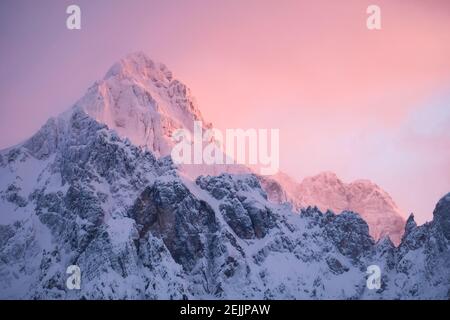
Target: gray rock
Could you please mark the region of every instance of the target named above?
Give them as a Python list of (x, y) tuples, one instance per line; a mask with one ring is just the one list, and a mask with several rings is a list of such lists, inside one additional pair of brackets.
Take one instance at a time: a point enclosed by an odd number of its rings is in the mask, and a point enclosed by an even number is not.
[(369, 229), (367, 224), (359, 215), (352, 212), (344, 212), (339, 215), (335, 216), (333, 220), (326, 226), (326, 232), (341, 253), (345, 256), (350, 257), (355, 260), (359, 258), (370, 250), (374, 244), (374, 241), (369, 234)]
[(434, 224), (436, 224), (442, 232), (447, 240), (450, 240), (450, 193), (449, 193), (440, 199), (440, 200), (437, 204), (435, 209), (433, 213), (434, 219)]
[(214, 212), (206, 202), (196, 199), (184, 185), (178, 181), (174, 181), (166, 182), (158, 180), (150, 187), (147, 187), (138, 198), (128, 215), (135, 220), (138, 226), (140, 236), (143, 237), (149, 232), (158, 237), (162, 238), (169, 251), (176, 262), (181, 264), (187, 270), (192, 270), (198, 260), (205, 255), (206, 249), (208, 242), (213, 241), (214, 233), (218, 231), (218, 227)]

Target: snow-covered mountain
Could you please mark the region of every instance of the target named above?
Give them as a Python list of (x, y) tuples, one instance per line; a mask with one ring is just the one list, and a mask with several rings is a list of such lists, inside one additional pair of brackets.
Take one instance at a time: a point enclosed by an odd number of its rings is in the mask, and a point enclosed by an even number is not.
[[(433, 221), (421, 226), (416, 225), (412, 216), (408, 219), (400, 245), (396, 248), (386, 236), (377, 242), (371, 237), (367, 223), (356, 213), (347, 211), (337, 215), (310, 207), (297, 213), (290, 204), (270, 201), (257, 176), (253, 174), (223, 174), (215, 176), (200, 176), (193, 180), (177, 168), (166, 154), (170, 148), (170, 132), (176, 127), (190, 127), (188, 122), (201, 116), (183, 85), (173, 79), (168, 69), (139, 54), (133, 54), (118, 63), (70, 111), (50, 120), (32, 137), (24, 143), (0, 152), (0, 298), (69, 299), (90, 298), (111, 299), (256, 298), (260, 299), (323, 298), (389, 299), (424, 298), (448, 299), (450, 295), (450, 193), (442, 199), (435, 208)], [(68, 290), (66, 268), (71, 265), (79, 266), (82, 273), (80, 290)], [(366, 270), (370, 264), (381, 268), (381, 289), (368, 290)], [(180, 88), (174, 96), (169, 93), (174, 87)]]
[[(156, 157), (169, 155), (174, 143), (171, 137), (174, 130), (182, 128), (192, 132), (194, 121), (201, 121), (207, 127), (212, 127), (211, 123), (205, 122), (188, 87), (174, 77), (165, 65), (151, 60), (141, 52), (129, 55), (113, 65), (102, 80), (94, 84), (76, 105), (97, 121), (116, 131), (120, 137), (129, 139), (135, 146), (146, 146)], [(324, 173), (317, 176), (304, 179), (301, 184), (292, 186), (289, 177), (275, 176), (276, 180), (290, 196), (288, 200), (298, 208), (304, 208), (315, 205), (324, 212), (328, 209), (338, 213), (348, 210), (357, 212), (368, 222), (371, 235), (377, 240), (388, 234), (396, 245), (400, 241), (405, 221), (400, 211), (387, 193), (369, 181), (358, 181), (346, 185), (332, 173)], [(223, 172), (234, 173), (249, 172), (242, 166), (193, 166), (185, 165), (181, 170), (192, 178), (202, 174), (216, 175)], [(271, 192), (267, 192), (272, 200)]]
[(316, 206), (323, 211), (330, 210), (338, 214), (345, 211), (350, 211), (357, 212), (369, 225), (370, 234), (377, 240), (387, 236), (397, 245), (399, 244), (404, 231), (405, 221), (404, 215), (397, 206), (388, 193), (383, 190), (376, 184), (368, 180), (359, 180), (349, 183), (345, 183), (338, 178), (335, 173), (329, 172), (324, 172), (315, 176), (305, 178), (299, 183), (295, 182), (292, 178), (282, 173), (269, 177), (260, 177), (261, 182), (268, 195), (269, 199), (278, 203), (286, 202), (290, 202), (297, 208), (305, 208), (309, 206)]

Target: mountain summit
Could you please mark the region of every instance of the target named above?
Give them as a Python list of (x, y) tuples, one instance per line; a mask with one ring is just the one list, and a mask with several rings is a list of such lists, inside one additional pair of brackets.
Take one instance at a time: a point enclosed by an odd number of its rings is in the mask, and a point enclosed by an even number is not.
[(102, 80), (96, 83), (90, 88), (85, 96), (75, 104), (97, 121), (106, 125), (117, 132), (122, 138), (128, 138), (135, 146), (145, 146), (157, 156), (169, 156), (173, 143), (171, 136), (173, 131), (177, 129), (184, 129), (193, 131), (193, 121), (204, 121), (193, 97), (188, 87), (178, 80), (174, 79), (171, 73), (164, 64), (155, 62), (142, 53), (138, 52), (129, 55), (113, 65)]

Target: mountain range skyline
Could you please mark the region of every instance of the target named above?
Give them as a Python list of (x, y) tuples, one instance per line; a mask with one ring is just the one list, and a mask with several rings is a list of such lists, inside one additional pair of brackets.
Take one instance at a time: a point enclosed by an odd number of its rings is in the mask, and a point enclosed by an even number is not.
[[(450, 235), (450, 193), (443, 196), (434, 208), (432, 221), (418, 226), (413, 215), (403, 220), (389, 195), (370, 180), (359, 180), (345, 184), (334, 173), (328, 172), (303, 180), (300, 185), (285, 175), (259, 176), (242, 167), (235, 168), (207, 166), (197, 172), (175, 164), (167, 153), (170, 149), (172, 130), (189, 128), (189, 123), (202, 117), (192, 100), (188, 88), (164, 65), (154, 61), (142, 53), (133, 53), (116, 62), (101, 80), (96, 81), (72, 107), (47, 121), (38, 131), (23, 143), (0, 152), (0, 299), (184, 299), (270, 299), (448, 299), (450, 292), (449, 261)], [(68, 266), (81, 272), (77, 291), (67, 281)], [(368, 285), (372, 278), (366, 276), (370, 270), (378, 270), (379, 286)]]

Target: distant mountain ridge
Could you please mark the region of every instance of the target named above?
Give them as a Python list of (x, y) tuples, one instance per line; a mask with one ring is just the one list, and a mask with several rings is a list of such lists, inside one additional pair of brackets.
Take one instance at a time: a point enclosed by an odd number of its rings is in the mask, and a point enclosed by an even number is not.
[(297, 208), (305, 208), (309, 206), (316, 206), (323, 211), (330, 210), (338, 214), (344, 211), (353, 211), (359, 213), (364, 220), (369, 224), (370, 234), (377, 240), (387, 236), (397, 245), (399, 244), (404, 231), (405, 221), (403, 214), (389, 195), (377, 185), (368, 180), (359, 180), (349, 183), (345, 183), (340, 180), (335, 173), (329, 172), (324, 172), (315, 176), (305, 178), (302, 182), (298, 183), (288, 176), (282, 173), (271, 177), (260, 177), (261, 182), (268, 195), (269, 199), (278, 203), (287, 202), (291, 203)]

